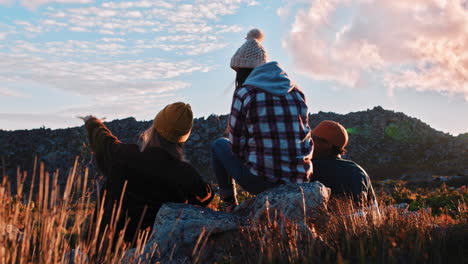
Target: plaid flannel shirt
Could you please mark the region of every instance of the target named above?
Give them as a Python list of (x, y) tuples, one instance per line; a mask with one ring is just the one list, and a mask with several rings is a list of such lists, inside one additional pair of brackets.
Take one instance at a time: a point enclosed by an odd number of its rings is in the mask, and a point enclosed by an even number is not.
[(303, 93), (296, 87), (287, 93), (280, 96), (271, 94), (253, 86), (243, 86), (235, 91), (229, 121), (229, 136), (232, 143), (232, 152), (239, 157), (254, 175), (263, 177), (272, 182), (308, 182), (312, 173), (312, 162), (313, 142), (310, 136), (310, 129), (308, 123), (308, 110)]

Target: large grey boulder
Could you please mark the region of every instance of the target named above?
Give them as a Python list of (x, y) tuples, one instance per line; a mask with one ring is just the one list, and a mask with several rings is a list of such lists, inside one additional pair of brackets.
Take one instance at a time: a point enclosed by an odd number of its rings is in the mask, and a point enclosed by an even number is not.
[[(305, 227), (305, 216), (313, 215), (321, 209), (326, 207), (330, 194), (330, 189), (318, 182), (282, 185), (262, 193), (246, 201), (240, 205), (231, 213), (220, 212), (209, 209), (186, 204), (167, 203), (162, 206), (157, 214), (152, 233), (142, 255), (138, 256), (130, 252), (125, 257), (123, 263), (179, 263), (185, 263), (204, 262), (208, 256), (212, 261), (226, 252), (232, 253), (235, 248), (229, 248), (243, 239), (240, 229), (256, 228), (256, 225), (279, 216), (283, 219), (295, 222)], [(307, 231), (312, 232), (309, 228)]]
[(299, 223), (303, 222), (306, 216), (315, 216), (319, 210), (325, 208), (331, 194), (331, 190), (319, 182), (311, 182), (313, 183), (291, 184), (285, 184), (268, 191), (259, 194), (255, 197), (246, 201), (234, 209), (234, 214), (245, 217), (256, 222), (261, 222), (267, 217), (272, 218), (276, 215), (282, 215), (287, 219)]

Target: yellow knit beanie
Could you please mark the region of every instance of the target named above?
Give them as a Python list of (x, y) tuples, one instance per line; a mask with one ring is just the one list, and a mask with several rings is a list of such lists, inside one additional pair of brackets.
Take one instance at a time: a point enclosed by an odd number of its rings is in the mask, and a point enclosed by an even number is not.
[(153, 126), (156, 131), (164, 138), (169, 141), (175, 143), (181, 143), (185, 142), (188, 138), (191, 132), (193, 120), (193, 114), (190, 105), (182, 102), (176, 102), (168, 105), (157, 114), (154, 120)]

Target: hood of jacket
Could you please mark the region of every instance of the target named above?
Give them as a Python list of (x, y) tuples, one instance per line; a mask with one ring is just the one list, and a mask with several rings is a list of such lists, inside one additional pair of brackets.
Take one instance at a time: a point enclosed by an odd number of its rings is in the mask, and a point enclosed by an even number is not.
[(250, 74), (245, 81), (243, 85), (250, 85), (275, 95), (283, 95), (289, 92), (294, 88), (295, 84), (289, 77), (279, 64), (278, 62), (272, 61), (259, 66), (253, 69), (253, 70)]

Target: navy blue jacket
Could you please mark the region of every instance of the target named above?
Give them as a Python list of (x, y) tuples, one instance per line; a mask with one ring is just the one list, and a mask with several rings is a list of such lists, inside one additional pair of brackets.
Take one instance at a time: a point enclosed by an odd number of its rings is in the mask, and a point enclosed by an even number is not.
[(340, 158), (328, 158), (326, 159), (316, 159), (312, 161), (314, 170), (312, 180), (318, 181), (322, 183), (327, 187), (331, 188), (331, 198), (335, 198), (347, 196), (351, 196), (355, 203), (359, 204), (363, 203), (363, 205), (372, 205), (376, 204), (376, 200), (375, 193), (372, 186), (371, 181), (365, 170), (353, 161), (347, 160)]

